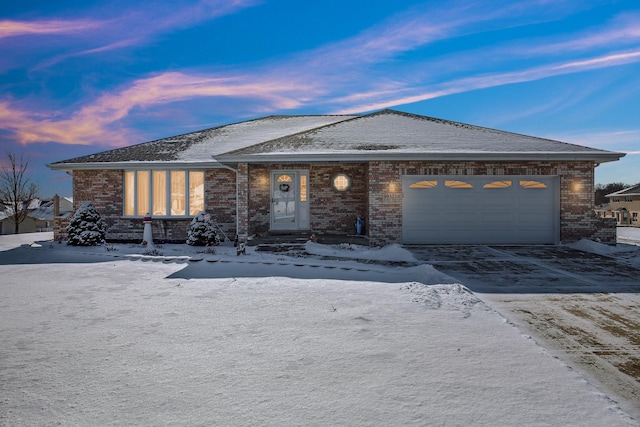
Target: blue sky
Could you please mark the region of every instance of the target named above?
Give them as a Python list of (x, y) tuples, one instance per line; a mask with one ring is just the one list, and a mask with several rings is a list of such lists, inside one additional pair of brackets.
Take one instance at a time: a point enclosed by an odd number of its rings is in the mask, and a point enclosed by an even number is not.
[(388, 108), (627, 153), (623, 160), (596, 168), (596, 183), (621, 182), (640, 183), (640, 3), (633, 1), (570, 1), (556, 0), (500, 1), (290, 1), (246, 0), (224, 1), (49, 1), (3, 2), (0, 14), (0, 148), (29, 155), (31, 176), (41, 184), (42, 195), (71, 195), (71, 178), (62, 172), (47, 170), (47, 163), (127, 145), (272, 114), (309, 114), (356, 113)]

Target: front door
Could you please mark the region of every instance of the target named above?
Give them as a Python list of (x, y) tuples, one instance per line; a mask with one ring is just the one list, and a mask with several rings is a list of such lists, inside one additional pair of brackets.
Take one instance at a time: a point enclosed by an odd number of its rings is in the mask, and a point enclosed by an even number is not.
[(271, 229), (293, 231), (307, 229), (309, 228), (308, 180), (308, 171), (304, 170), (290, 170), (286, 171), (273, 171), (271, 175)]

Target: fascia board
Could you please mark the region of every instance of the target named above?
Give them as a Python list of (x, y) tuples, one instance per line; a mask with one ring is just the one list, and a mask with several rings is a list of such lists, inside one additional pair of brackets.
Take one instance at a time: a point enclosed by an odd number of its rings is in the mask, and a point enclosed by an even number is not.
[(204, 162), (162, 161), (164, 162), (106, 162), (84, 163), (71, 163), (47, 164), (46, 166), (53, 170), (69, 171), (76, 170), (123, 170), (156, 169), (196, 169), (207, 168), (211, 169), (227, 167), (216, 161)]
[(534, 152), (530, 153), (391, 153), (379, 154), (367, 153), (325, 154), (306, 153), (296, 154), (266, 154), (218, 156), (218, 162), (243, 163), (300, 162), (352, 162), (375, 161), (497, 161), (593, 161), (599, 163), (614, 161), (618, 160), (626, 154), (622, 153), (611, 152), (601, 153), (549, 153)]

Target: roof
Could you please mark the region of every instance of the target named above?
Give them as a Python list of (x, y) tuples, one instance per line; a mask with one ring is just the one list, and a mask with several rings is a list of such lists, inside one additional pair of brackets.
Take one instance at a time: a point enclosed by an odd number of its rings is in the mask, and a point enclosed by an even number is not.
[(133, 166), (140, 163), (180, 163), (189, 164), (216, 163), (214, 157), (221, 154), (288, 135), (349, 119), (355, 116), (333, 115), (305, 115), (301, 116), (273, 116), (222, 126), (216, 127), (139, 144), (81, 157), (74, 158), (47, 165), (53, 169), (67, 170), (83, 166), (87, 167), (92, 164), (102, 168), (110, 164), (115, 164), (119, 166)]
[(640, 184), (637, 184), (637, 185), (623, 189), (613, 193), (609, 194), (608, 194), (604, 197), (621, 196), (619, 195), (629, 196), (636, 195), (640, 195)]
[(63, 161), (47, 165), (53, 169), (70, 170), (75, 169), (136, 167), (143, 165), (169, 163), (173, 166), (193, 165), (213, 167), (226, 163), (284, 161), (339, 161), (394, 160), (588, 160), (599, 162), (618, 160), (623, 154), (572, 144), (391, 110), (382, 111), (358, 116), (272, 116), (209, 129)]

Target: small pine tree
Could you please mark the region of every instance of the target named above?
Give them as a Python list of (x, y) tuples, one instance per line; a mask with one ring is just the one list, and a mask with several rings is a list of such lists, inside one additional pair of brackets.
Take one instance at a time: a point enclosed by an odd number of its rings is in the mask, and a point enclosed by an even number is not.
[(216, 231), (216, 228), (213, 222), (205, 216), (204, 212), (200, 212), (196, 217), (194, 217), (190, 224), (190, 227), (186, 244), (194, 246), (206, 246), (217, 245), (219, 241)]
[(68, 244), (75, 246), (95, 246), (104, 243), (105, 239), (106, 227), (95, 207), (89, 202), (85, 202), (74, 215), (66, 229), (68, 236)]

